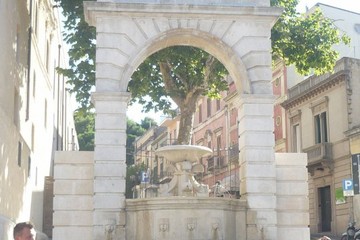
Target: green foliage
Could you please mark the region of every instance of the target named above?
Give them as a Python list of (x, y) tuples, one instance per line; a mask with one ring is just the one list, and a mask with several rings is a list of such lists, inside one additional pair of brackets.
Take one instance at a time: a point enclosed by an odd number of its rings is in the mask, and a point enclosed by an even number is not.
[(139, 184), (140, 184), (141, 177), (140, 175), (141, 171), (145, 171), (146, 170), (146, 166), (145, 164), (141, 164), (139, 165), (134, 165), (128, 166), (126, 176), (126, 190), (125, 194), (126, 198), (130, 199), (133, 198), (133, 187)]
[(341, 43), (349, 44), (350, 38), (340, 32), (334, 25), (334, 21), (325, 17), (318, 8), (313, 14), (300, 14), (296, 12), (296, 6), (299, 0), (271, 0), (272, 6), (277, 6), (284, 7), (284, 12), (272, 29), (272, 51), (274, 59), (282, 59), (286, 65), (294, 65), (299, 73), (303, 75), (309, 75), (313, 70), (315, 74), (319, 75), (333, 70), (333, 68), (339, 55), (336, 51), (332, 49), (332, 46)]
[(147, 130), (154, 126), (157, 126), (157, 122), (153, 119), (148, 117), (145, 117), (141, 122), (141, 127)]
[[(144, 106), (145, 112), (152, 110), (159, 111), (172, 115), (174, 113), (171, 108), (170, 98), (181, 108), (183, 104), (187, 104), (186, 99), (193, 96), (198, 97), (204, 95), (214, 98), (220, 98), (220, 92), (228, 88), (228, 83), (223, 80), (227, 73), (225, 67), (218, 61), (206, 52), (198, 48), (186, 46), (174, 46), (162, 50), (148, 57), (138, 68), (134, 73), (129, 83), (128, 88), (132, 95), (132, 102), (137, 101)], [(167, 65), (169, 72), (161, 68), (161, 64)]]
[(126, 162), (128, 166), (134, 164), (134, 146), (133, 144), (136, 138), (143, 135), (146, 131), (146, 129), (144, 128), (139, 124), (132, 120), (128, 119), (127, 120), (127, 126), (126, 133), (127, 137), (126, 148)]
[(87, 109), (91, 108), (90, 97), (90, 91), (95, 84), (95, 73), (96, 31), (94, 27), (88, 25), (84, 19), (83, 0), (54, 0), (63, 10), (63, 14), (65, 18), (64, 24), (65, 30), (63, 33), (64, 39), (67, 44), (71, 46), (68, 52), (69, 56), (69, 68), (61, 68), (57, 69), (59, 73), (63, 74), (68, 80), (72, 87), (69, 92), (75, 92), (76, 100), (80, 104), (83, 111)]
[[(296, 12), (296, 7), (299, 0), (271, 0), (271, 5), (276, 6), (283, 7), (284, 11), (275, 25), (272, 30), (272, 42), (274, 59), (283, 59), (287, 65), (294, 64), (299, 73), (304, 74), (308, 74), (313, 68), (316, 74), (320, 74), (332, 70), (338, 54), (331, 49), (332, 45), (342, 42), (349, 43), (349, 38), (338, 32), (334, 25), (332, 20), (326, 18), (318, 11), (307, 17)], [(69, 69), (59, 69), (69, 80), (69, 82), (72, 86), (71, 91), (76, 93), (76, 98), (83, 108), (91, 107), (89, 90), (95, 85), (95, 29), (91, 27), (84, 21), (83, 6), (83, 0), (55, 0), (62, 9), (65, 17), (65, 29), (64, 36), (67, 43), (71, 45), (70, 52)], [(171, 105), (166, 97), (173, 93), (165, 91), (163, 83), (158, 73), (159, 69), (154, 61), (154, 57), (162, 54), (156, 54), (145, 61), (133, 75), (133, 79), (144, 79), (139, 82), (133, 81), (128, 89), (137, 89), (138, 93), (132, 92), (134, 98), (137, 97), (140, 104), (144, 104), (144, 111), (152, 109), (156, 111), (162, 111), (166, 114), (173, 114), (174, 112), (170, 110)], [(194, 71), (183, 72), (177, 69), (174, 73), (178, 73), (184, 76), (196, 76), (200, 72)], [(215, 85), (210, 85), (206, 94), (212, 97), (216, 97), (217, 93)], [(145, 93), (148, 93), (152, 100), (148, 101), (143, 97)], [(200, 57), (196, 53), (192, 58)], [(150, 75), (152, 80), (148, 82)]]
[(90, 112), (76, 111), (74, 114), (75, 128), (77, 133), (80, 151), (93, 151), (94, 149), (94, 142), (95, 124), (94, 113)]

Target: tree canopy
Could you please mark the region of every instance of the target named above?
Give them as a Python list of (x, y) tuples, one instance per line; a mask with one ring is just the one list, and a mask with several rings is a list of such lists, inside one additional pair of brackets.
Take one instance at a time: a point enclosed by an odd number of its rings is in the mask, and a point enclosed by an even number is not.
[(325, 17), (319, 8), (312, 13), (308, 14), (301, 14), (296, 11), (296, 7), (298, 4), (298, 0), (271, 0), (271, 5), (276, 6), (283, 7), (284, 11), (272, 29), (271, 35), (272, 43), (272, 52), (274, 60), (280, 59), (284, 61), (286, 65), (295, 65), (296, 69), (300, 74), (307, 75), (312, 71), (317, 75), (323, 74), (327, 72), (332, 71), (338, 57), (339, 53), (332, 49), (333, 45), (339, 44), (342, 42), (346, 44), (350, 44), (350, 38), (345, 34), (339, 31), (334, 24), (334, 20)]
[[(223, 81), (226, 70), (224, 66), (212, 56), (200, 49), (187, 46), (173, 46), (162, 50), (148, 57), (134, 72), (128, 88), (132, 95), (132, 102), (137, 101), (144, 106), (144, 112), (154, 109), (168, 114), (172, 113), (170, 98), (178, 105), (181, 113), (179, 135), (179, 144), (188, 144), (190, 140), (190, 135), (192, 124), (192, 118), (196, 109), (196, 102), (200, 96), (217, 97), (221, 91), (226, 89), (227, 83)], [(271, 0), (271, 5), (283, 7), (284, 11), (273, 28), (271, 34), (273, 59), (284, 61), (286, 65), (294, 65), (300, 74), (309, 74), (312, 70), (318, 75), (332, 70), (339, 54), (332, 49), (333, 44), (348, 43), (349, 39), (336, 28), (332, 20), (324, 17), (320, 10), (316, 10), (313, 14), (300, 14), (295, 10), (299, 0)], [(65, 18), (65, 41), (72, 46), (69, 52), (70, 60), (68, 69), (59, 69), (60, 72), (66, 76), (73, 87), (71, 91), (76, 93), (76, 97), (82, 108), (86, 109), (90, 107), (90, 89), (95, 85), (95, 29), (87, 24), (84, 19), (82, 0), (55, 0), (63, 10)]]
[(183, 46), (174, 46), (162, 50), (148, 57), (138, 68), (134, 73), (128, 87), (132, 95), (133, 101), (139, 101), (144, 107), (146, 111), (153, 109), (157, 111), (159, 110), (172, 115), (170, 98), (175, 102), (180, 110), (180, 120), (177, 143), (180, 144), (190, 144), (191, 138), (191, 131), (193, 124), (193, 116), (196, 110), (196, 106), (198, 99), (202, 96), (207, 96), (213, 98), (220, 98), (220, 92), (228, 88), (228, 84), (224, 79), (227, 73), (225, 67), (215, 58), (204, 51), (195, 47)]
[[(332, 70), (337, 58), (338, 53), (332, 49), (332, 46), (341, 42), (348, 43), (350, 40), (335, 27), (332, 20), (324, 17), (320, 10), (312, 14), (300, 14), (295, 10), (299, 0), (271, 0), (271, 6), (283, 7), (284, 11), (273, 28), (271, 34), (273, 59), (283, 59), (286, 65), (294, 64), (298, 72), (302, 74), (308, 74), (313, 70), (317, 75)], [(76, 98), (83, 108), (87, 108), (91, 106), (90, 101), (90, 89), (95, 85), (95, 52), (96, 38), (95, 28), (88, 25), (85, 21), (83, 7), (83, 0), (55, 0), (62, 9), (65, 17), (64, 26), (65, 26), (64, 39), (71, 47), (69, 51), (69, 68), (60, 70), (69, 80), (69, 82), (72, 86), (71, 91), (76, 93)], [(165, 110), (169, 105), (165, 103), (163, 98), (158, 98), (161, 104), (157, 107), (149, 103), (145, 103), (145, 111), (152, 107), (156, 110)], [(147, 70), (153, 71), (149, 67)], [(148, 64), (148, 59), (145, 64)]]

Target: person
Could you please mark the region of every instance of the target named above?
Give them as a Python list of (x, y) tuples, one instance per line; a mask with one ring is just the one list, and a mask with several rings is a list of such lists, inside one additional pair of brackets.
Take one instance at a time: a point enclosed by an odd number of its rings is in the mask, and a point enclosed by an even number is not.
[(33, 225), (29, 222), (23, 222), (16, 224), (16, 226), (14, 227), (13, 234), (14, 240), (34, 240), (33, 235), (31, 231), (33, 229)]

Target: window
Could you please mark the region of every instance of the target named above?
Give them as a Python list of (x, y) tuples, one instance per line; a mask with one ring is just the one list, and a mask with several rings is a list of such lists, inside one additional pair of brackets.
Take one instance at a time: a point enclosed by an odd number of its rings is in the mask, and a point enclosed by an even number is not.
[(19, 93), (15, 87), (14, 94), (14, 101), (13, 112), (14, 110), (13, 115), (13, 121), (16, 127), (19, 127), (20, 117), (20, 112), (19, 114), (20, 108), (20, 98)]
[(21, 161), (22, 163), (21, 159), (22, 161), (21, 157), (22, 158), (21, 154), (22, 156), (21, 152), (22, 154), (22, 143), (20, 142), (18, 142), (18, 166), (21, 167)]
[(207, 117), (210, 117), (211, 115), (211, 100), (209, 97), (207, 100)]
[(28, 177), (30, 177), (31, 173), (31, 158), (29, 155), (28, 160)]
[(212, 149), (212, 142), (210, 141), (208, 141), (208, 146), (207, 147), (211, 149)]
[(294, 126), (293, 124), (293, 152), (297, 152), (297, 153), (301, 152), (301, 139), (300, 130), (300, 126), (299, 124), (295, 124)]
[(203, 122), (202, 121), (202, 104), (199, 104), (198, 108), (199, 116), (199, 123)]
[(45, 64), (47, 72), (49, 72), (49, 71), (50, 62), (49, 64), (50, 59), (49, 61), (50, 57), (50, 46), (49, 42), (47, 42), (46, 47), (46, 55)]
[(302, 150), (301, 127), (300, 129), (301, 123), (301, 112), (302, 111), (298, 110), (297, 111), (290, 113), (290, 118), (291, 130), (290, 128), (291, 133), (291, 137), (289, 143), (292, 152), (301, 152)]
[(278, 87), (280, 84), (281, 77), (277, 77), (275, 80), (275, 85), (274, 83), (275, 87)]
[(216, 102), (216, 110), (219, 111), (221, 107), (221, 104), (220, 99), (217, 99)]
[(315, 144), (328, 142), (327, 123), (327, 116), (326, 112), (323, 112), (319, 114), (314, 116), (315, 132)]
[(221, 135), (218, 135), (216, 139), (216, 144), (217, 144), (216, 148), (217, 146), (217, 151), (218, 155), (221, 155), (221, 151), (220, 153), (221, 149)]
[(34, 124), (32, 124), (31, 135), (31, 150), (34, 151), (35, 143), (35, 128)]

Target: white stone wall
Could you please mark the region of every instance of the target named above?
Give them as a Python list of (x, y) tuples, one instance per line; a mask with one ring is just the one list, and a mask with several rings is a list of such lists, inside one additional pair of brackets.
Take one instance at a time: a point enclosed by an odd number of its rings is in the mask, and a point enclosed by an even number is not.
[(276, 185), (277, 191), (276, 193), (277, 197), (276, 201), (277, 211), (278, 239), (287, 240), (291, 235), (291, 239), (298, 240), (303, 240), (310, 239), (309, 218), (308, 178), (307, 167), (306, 169), (307, 161), (307, 155), (304, 153), (275, 153), (276, 167)]
[(69, 240), (92, 239), (93, 219), (93, 194), (94, 160), (94, 152), (56, 152), (55, 161), (55, 169), (54, 176), (55, 180), (54, 185), (54, 207), (53, 222), (54, 226), (53, 235), (53, 240)]
[[(65, 53), (64, 48), (60, 49), (60, 56), (58, 46), (62, 44), (62, 38), (59, 19), (59, 9), (51, 7), (53, 2), (48, 0), (40, 1), (31, 0), (17, 1), (6, 0), (0, 2), (0, 32), (5, 33), (0, 36), (0, 162), (0, 215), (14, 223), (22, 221), (31, 221), (35, 226), (36, 230), (42, 231), (43, 223), (43, 205), (44, 177), (52, 175), (52, 164), (55, 145), (56, 130), (59, 130), (60, 141), (64, 149), (70, 148), (72, 140), (71, 132), (74, 128), (72, 115), (73, 105), (70, 96), (65, 90), (65, 84), (57, 74), (54, 68), (58, 66), (58, 58), (60, 57), (60, 66), (65, 66)], [(29, 12), (30, 2), (32, 2), (33, 14), (31, 42), (29, 47), (29, 34), (30, 19)], [(30, 69), (28, 60), (29, 48), (31, 48)], [(0, 236), (7, 233), (0, 229)], [(60, 84), (55, 84), (55, 79), (60, 80)], [(6, 238), (12, 239), (11, 234)], [(60, 103), (56, 102), (59, 96)], [(35, 22), (35, 16), (39, 19)]]
[(7, 218), (7, 217), (0, 215), (0, 239), (5, 240), (13, 240), (12, 233), (13, 235), (13, 227), (15, 226), (14, 222)]

